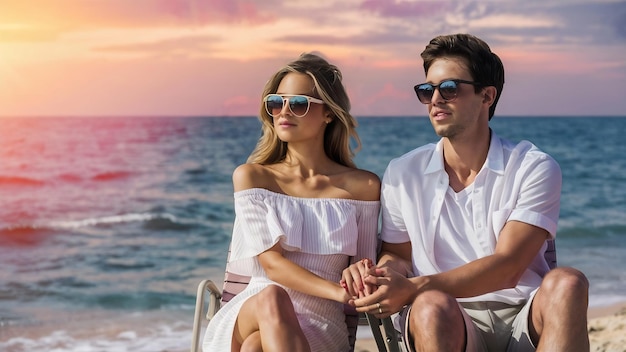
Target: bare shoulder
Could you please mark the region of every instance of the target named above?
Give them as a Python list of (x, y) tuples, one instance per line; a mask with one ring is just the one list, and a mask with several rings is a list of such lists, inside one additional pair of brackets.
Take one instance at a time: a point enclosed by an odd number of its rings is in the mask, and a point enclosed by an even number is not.
[(366, 170), (358, 169), (354, 169), (347, 174), (346, 186), (348, 191), (353, 195), (356, 200), (375, 201), (380, 200), (380, 190), (381, 182), (379, 177), (374, 173)]
[(247, 163), (238, 166), (234, 171), (232, 176), (234, 191), (241, 191), (253, 188), (268, 188), (268, 185), (271, 184), (274, 178), (272, 173), (263, 165), (251, 163)]

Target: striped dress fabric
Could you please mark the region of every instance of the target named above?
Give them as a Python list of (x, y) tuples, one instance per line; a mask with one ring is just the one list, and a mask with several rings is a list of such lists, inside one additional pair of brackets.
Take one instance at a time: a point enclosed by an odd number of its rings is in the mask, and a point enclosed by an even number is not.
[[(252, 277), (248, 286), (220, 309), (209, 323), (203, 342), (203, 352), (230, 351), (230, 347), (235, 320), (243, 303), (249, 298), (274, 282), (268, 279), (256, 256), (280, 242), (287, 259), (332, 282), (340, 282), (342, 270), (352, 263), (364, 258), (376, 258), (376, 251), (380, 203), (376, 201), (365, 201), (329, 198), (299, 198), (256, 188), (235, 193), (235, 220), (231, 244), (231, 251), (226, 271)], [(301, 326), (313, 351), (349, 351), (348, 335), (342, 303), (315, 297), (286, 288), (293, 302)]]

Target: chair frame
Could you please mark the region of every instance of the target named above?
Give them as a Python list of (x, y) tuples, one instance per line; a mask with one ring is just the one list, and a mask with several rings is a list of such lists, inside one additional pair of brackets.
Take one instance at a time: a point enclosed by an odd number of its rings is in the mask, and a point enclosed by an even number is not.
[(219, 309), (222, 296), (221, 292), (211, 280), (205, 279), (200, 282), (197, 289), (196, 302), (194, 316), (194, 320), (192, 336), (192, 341), (191, 352), (199, 352), (200, 339), (200, 335), (202, 327), (202, 317), (204, 309), (205, 297), (207, 292), (210, 294), (209, 305), (205, 318), (209, 320), (216, 314)]

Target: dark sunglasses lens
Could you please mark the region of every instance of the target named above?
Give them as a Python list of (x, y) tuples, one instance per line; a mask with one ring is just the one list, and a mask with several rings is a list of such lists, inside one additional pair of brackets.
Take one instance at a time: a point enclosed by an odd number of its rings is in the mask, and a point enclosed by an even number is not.
[(308, 111), (308, 106), (309, 102), (307, 98), (302, 96), (292, 96), (294, 97), (289, 97), (289, 101), (290, 107), (291, 110), (294, 115), (300, 117), (305, 115)]
[(439, 87), (439, 91), (442, 97), (446, 100), (451, 100), (457, 97), (457, 86), (456, 82), (452, 81), (445, 81), (440, 83)]
[(434, 90), (434, 87), (430, 84), (422, 84), (415, 87), (415, 90), (418, 98), (422, 103), (427, 104), (431, 102)]
[(283, 99), (281, 96), (275, 95), (271, 95), (266, 98), (266, 111), (272, 116), (278, 115), (282, 109), (283, 105)]

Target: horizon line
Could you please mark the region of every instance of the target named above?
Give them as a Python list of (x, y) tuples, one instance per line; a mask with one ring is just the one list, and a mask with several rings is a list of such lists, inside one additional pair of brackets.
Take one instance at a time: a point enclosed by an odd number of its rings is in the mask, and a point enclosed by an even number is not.
[[(189, 114), (171, 115), (128, 115), (124, 114), (108, 115), (74, 115), (76, 114), (66, 115), (59, 114), (57, 115), (0, 115), (0, 119), (11, 118), (258, 118), (258, 115), (193, 115)], [(526, 115), (509, 114), (505, 115), (494, 115), (494, 118), (544, 118), (548, 117), (561, 118), (626, 118), (626, 115), (585, 115), (581, 114), (573, 115)], [(428, 118), (428, 115), (353, 115), (356, 119), (363, 118)]]

